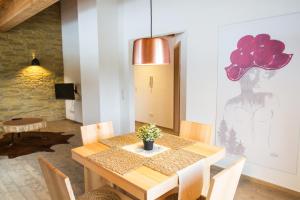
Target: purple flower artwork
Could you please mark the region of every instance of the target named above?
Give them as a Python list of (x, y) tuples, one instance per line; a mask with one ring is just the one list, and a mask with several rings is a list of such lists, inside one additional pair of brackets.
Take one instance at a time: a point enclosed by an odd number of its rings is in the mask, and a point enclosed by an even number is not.
[(255, 36), (249, 35), (244, 36), (238, 41), (237, 45), (237, 49), (232, 52), (230, 56), (231, 64), (225, 68), (227, 75), (228, 79), (232, 81), (237, 81), (250, 69), (254, 67), (262, 68), (266, 70), (276, 70), (282, 68), (288, 64), (292, 58), (293, 54), (284, 53), (285, 45), (282, 41), (276, 40), (271, 39), (270, 35), (266, 34), (259, 34)]
[(300, 20), (300, 13), (288, 15), (283, 15), (225, 25), (219, 28), (217, 82), (217, 89), (215, 141), (217, 145), (225, 148), (229, 160), (238, 156), (246, 156), (248, 165), (246, 170), (251, 173), (262, 172), (269, 173), (270, 170), (290, 174), (297, 174), (299, 162), (300, 136), (300, 122), (295, 119), (300, 119), (300, 97), (299, 93), (300, 89), (300, 60), (297, 53), (300, 49), (300, 26), (293, 26)]

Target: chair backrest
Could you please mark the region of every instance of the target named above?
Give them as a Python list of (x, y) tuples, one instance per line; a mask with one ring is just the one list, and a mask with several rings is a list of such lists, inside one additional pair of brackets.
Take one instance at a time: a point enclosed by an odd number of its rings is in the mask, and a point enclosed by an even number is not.
[(212, 129), (211, 125), (203, 124), (195, 122), (185, 121), (181, 121), (180, 128), (180, 137), (181, 137), (194, 140), (208, 144), (212, 143), (211, 142), (211, 135)]
[(43, 158), (38, 158), (45, 180), (47, 186), (52, 200), (75, 200), (75, 198), (71, 184), (69, 178), (56, 168)]
[(241, 158), (235, 163), (233, 165), (222, 171), (213, 177), (211, 183), (210, 188), (208, 194), (207, 200), (233, 200), (239, 181), (243, 167), (245, 163), (246, 158)]
[(206, 165), (205, 161), (207, 160), (203, 159), (199, 161), (177, 172), (178, 177), (179, 181), (178, 194), (178, 200), (194, 200), (198, 199), (201, 195), (203, 187), (204, 180), (204, 176), (203, 172)]
[(101, 139), (106, 139), (114, 136), (113, 124), (110, 120), (109, 122), (103, 122), (95, 124), (83, 126), (81, 128), (81, 133), (83, 145), (94, 143), (98, 142), (100, 138)]

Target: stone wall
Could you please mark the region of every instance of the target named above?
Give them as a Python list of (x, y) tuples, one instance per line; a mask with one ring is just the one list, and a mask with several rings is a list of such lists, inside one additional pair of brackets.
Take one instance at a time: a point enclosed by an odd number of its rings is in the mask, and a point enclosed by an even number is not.
[[(48, 120), (56, 120), (65, 118), (65, 102), (62, 100), (55, 100), (54, 84), (63, 82), (63, 69), (62, 46), (61, 29), (60, 8), (59, 4), (55, 4), (47, 9), (11, 30), (7, 32), (0, 32), (0, 121), (6, 120), (15, 117), (42, 117)], [(32, 52), (36, 52), (37, 57), (40, 61), (42, 67), (36, 66), (29, 66), (32, 58)]]

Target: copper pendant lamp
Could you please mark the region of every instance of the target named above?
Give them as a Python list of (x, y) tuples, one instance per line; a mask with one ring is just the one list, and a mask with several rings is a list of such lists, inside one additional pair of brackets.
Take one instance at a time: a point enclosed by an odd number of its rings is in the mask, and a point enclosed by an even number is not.
[(151, 21), (150, 25), (151, 31), (151, 37), (149, 38), (144, 38), (138, 39), (134, 41), (133, 52), (133, 65), (165, 65), (170, 64), (170, 53), (169, 44), (168, 40), (163, 38), (157, 37), (153, 38), (152, 35), (152, 0), (150, 0), (150, 15)]

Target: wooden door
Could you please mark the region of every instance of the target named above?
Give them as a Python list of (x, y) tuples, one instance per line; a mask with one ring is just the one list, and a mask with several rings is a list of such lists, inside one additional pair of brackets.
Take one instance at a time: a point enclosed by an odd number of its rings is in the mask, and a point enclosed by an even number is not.
[(181, 68), (180, 65), (181, 61), (180, 57), (181, 53), (181, 42), (179, 42), (175, 45), (174, 52), (174, 116), (173, 125), (174, 131), (175, 133), (179, 133), (180, 125), (180, 72)]

